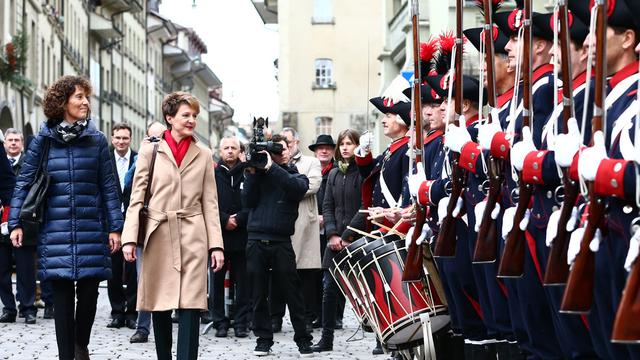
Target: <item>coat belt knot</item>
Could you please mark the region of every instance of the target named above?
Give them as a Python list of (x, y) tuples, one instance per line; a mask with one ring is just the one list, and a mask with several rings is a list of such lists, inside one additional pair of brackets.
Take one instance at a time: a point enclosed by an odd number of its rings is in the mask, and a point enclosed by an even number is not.
[(149, 207), (148, 210), (149, 218), (156, 220), (160, 222), (169, 221), (170, 236), (172, 251), (173, 266), (175, 270), (181, 272), (181, 258), (180, 235), (180, 223), (179, 219), (189, 218), (195, 216), (202, 215), (202, 205), (198, 203), (189, 207), (177, 210), (163, 211), (153, 209)]

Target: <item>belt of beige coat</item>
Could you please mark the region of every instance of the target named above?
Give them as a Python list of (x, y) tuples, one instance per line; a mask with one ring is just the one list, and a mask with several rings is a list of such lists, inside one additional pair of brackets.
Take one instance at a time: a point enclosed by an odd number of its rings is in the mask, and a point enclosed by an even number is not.
[(179, 219), (189, 218), (195, 216), (202, 215), (202, 207), (200, 203), (189, 207), (177, 210), (163, 211), (154, 209), (150, 207), (148, 209), (148, 217), (154, 220), (161, 222), (168, 221), (169, 223), (172, 252), (173, 267), (178, 271), (181, 271), (181, 251), (179, 239), (180, 234), (179, 227)]

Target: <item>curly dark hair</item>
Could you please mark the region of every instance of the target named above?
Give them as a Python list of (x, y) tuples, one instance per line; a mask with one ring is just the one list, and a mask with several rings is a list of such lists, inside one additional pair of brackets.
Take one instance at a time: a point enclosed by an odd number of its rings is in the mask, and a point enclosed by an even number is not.
[(43, 100), (43, 107), (44, 113), (47, 118), (47, 126), (51, 128), (57, 125), (63, 121), (65, 111), (64, 107), (67, 103), (69, 99), (74, 93), (76, 91), (76, 87), (80, 87), (84, 92), (88, 99), (91, 96), (92, 88), (89, 80), (84, 77), (72, 75), (64, 75), (56, 81), (48, 88)]
[(165, 123), (168, 129), (171, 129), (171, 124), (168, 123), (167, 118), (168, 116), (175, 117), (181, 105), (185, 104), (191, 107), (196, 113), (200, 113), (200, 104), (197, 98), (193, 95), (187, 92), (179, 91), (175, 91), (165, 96), (162, 102), (161, 106)]

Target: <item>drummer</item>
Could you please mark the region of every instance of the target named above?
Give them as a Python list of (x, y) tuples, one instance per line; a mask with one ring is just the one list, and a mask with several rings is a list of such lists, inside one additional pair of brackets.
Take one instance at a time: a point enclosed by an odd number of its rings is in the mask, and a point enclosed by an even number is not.
[[(360, 137), (360, 143), (355, 152), (355, 161), (364, 180), (361, 187), (363, 209), (367, 209), (369, 214), (361, 212), (355, 216), (351, 222), (351, 227), (366, 231), (378, 230), (386, 232), (393, 228), (397, 232), (406, 233), (411, 224), (402, 220), (401, 216), (402, 210), (410, 205), (410, 199), (407, 183), (407, 178), (409, 163), (408, 151), (411, 104), (409, 100), (401, 91), (406, 88), (407, 82), (404, 78), (399, 77), (393, 81), (383, 97), (376, 97), (369, 100), (383, 115), (381, 122), (384, 135), (391, 139), (391, 143), (381, 154), (374, 158), (371, 152), (373, 137), (371, 133), (366, 133)], [(350, 242), (358, 237), (358, 233), (348, 230), (343, 233), (343, 241)], [(373, 354), (382, 354), (382, 349), (379, 342)]]

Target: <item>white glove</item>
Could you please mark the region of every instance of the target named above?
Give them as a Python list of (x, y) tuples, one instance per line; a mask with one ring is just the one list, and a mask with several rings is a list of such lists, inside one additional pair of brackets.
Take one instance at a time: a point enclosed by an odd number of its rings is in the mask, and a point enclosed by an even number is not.
[(515, 215), (516, 207), (510, 207), (506, 209), (505, 210), (503, 216), (502, 236), (505, 241), (506, 241), (507, 237), (513, 226), (514, 217)]
[(595, 179), (598, 167), (602, 161), (607, 158), (604, 142), (604, 136), (602, 131), (596, 131), (593, 136), (593, 146), (583, 150), (580, 156), (581, 161), (578, 164), (578, 169), (579, 175), (585, 179), (585, 181), (592, 181)]
[(478, 129), (478, 140), (479, 144), (483, 150), (490, 150), (491, 144), (493, 138), (497, 133), (503, 131), (498, 120), (498, 117), (493, 118), (491, 123), (487, 123), (479, 126)]
[(578, 224), (580, 217), (579, 211), (578, 207), (573, 206), (575, 207), (572, 208), (572, 212), (571, 216), (568, 221), (566, 227), (566, 231), (571, 232), (575, 230)]
[(475, 205), (474, 212), (476, 219), (475, 226), (474, 228), (475, 232), (478, 232), (480, 228), (483, 217), (484, 212), (486, 208), (487, 202), (487, 200), (484, 200)]
[[(422, 229), (420, 236), (416, 239), (416, 245), (420, 245), (426, 241), (424, 240), (431, 236), (431, 231), (429, 227), (425, 225)], [(414, 225), (408, 231), (406, 234), (405, 241), (405, 246), (408, 248), (411, 242), (412, 236), (415, 229)]]
[(453, 125), (449, 125), (446, 133), (444, 137), (444, 145), (449, 148), (452, 152), (460, 153), (463, 147), (466, 143), (471, 141), (471, 137), (466, 128), (467, 127), (460, 127)]
[(625, 268), (629, 273), (640, 251), (640, 228), (637, 229), (633, 235), (630, 240), (629, 249), (625, 262)]
[(564, 134), (559, 134), (556, 139), (556, 145), (554, 151), (554, 157), (558, 166), (566, 168), (570, 166), (576, 153), (578, 152), (581, 144), (581, 136), (575, 117), (568, 120), (568, 132)]
[(416, 173), (413, 173), (408, 176), (408, 185), (411, 196), (417, 197), (421, 184), (426, 181), (426, 176), (424, 170), (423, 163), (417, 163), (416, 168)]
[(525, 231), (528, 225), (530, 218), (531, 214), (531, 210), (530, 209), (526, 209), (524, 216), (519, 225), (519, 227), (521, 231)]
[(584, 227), (575, 230), (571, 235), (567, 253), (567, 261), (568, 265), (572, 265), (576, 257), (580, 250), (580, 246), (582, 239), (584, 235), (585, 229)]
[(529, 153), (537, 150), (534, 145), (530, 128), (528, 126), (523, 127), (522, 132), (523, 140), (515, 144), (512, 148), (510, 152), (511, 163), (518, 172), (522, 170), (525, 158)]
[(494, 208), (491, 214), (491, 218), (494, 220), (496, 220), (498, 217), (500, 213), (501, 209), (501, 207), (499, 203), (496, 203)]
[(561, 212), (562, 210), (558, 209), (551, 214), (549, 218), (546, 231), (546, 246), (549, 247), (551, 246), (557, 235), (558, 225)]
[(601, 229), (596, 229), (595, 235), (594, 236), (589, 245), (590, 250), (595, 253), (596, 252), (599, 250), (599, 247), (602, 240), (602, 234), (600, 230)]
[(360, 144), (356, 149), (356, 154), (361, 157), (365, 157), (370, 151), (371, 147), (373, 143), (373, 134), (369, 132), (366, 133), (360, 136), (359, 140), (359, 144)]
[(0, 233), (3, 235), (8, 235), (10, 234), (8, 228), (8, 223), (6, 222), (4, 222), (0, 224)]
[(462, 210), (464, 203), (463, 197), (461, 196), (459, 196), (456, 203), (456, 207), (454, 209), (452, 213), (453, 218), (457, 218)]
[(447, 209), (450, 198), (451, 197), (444, 197), (439, 201), (438, 206), (438, 211), (437, 209), (438, 215), (438, 224), (441, 224), (444, 218), (446, 217), (447, 213)]

